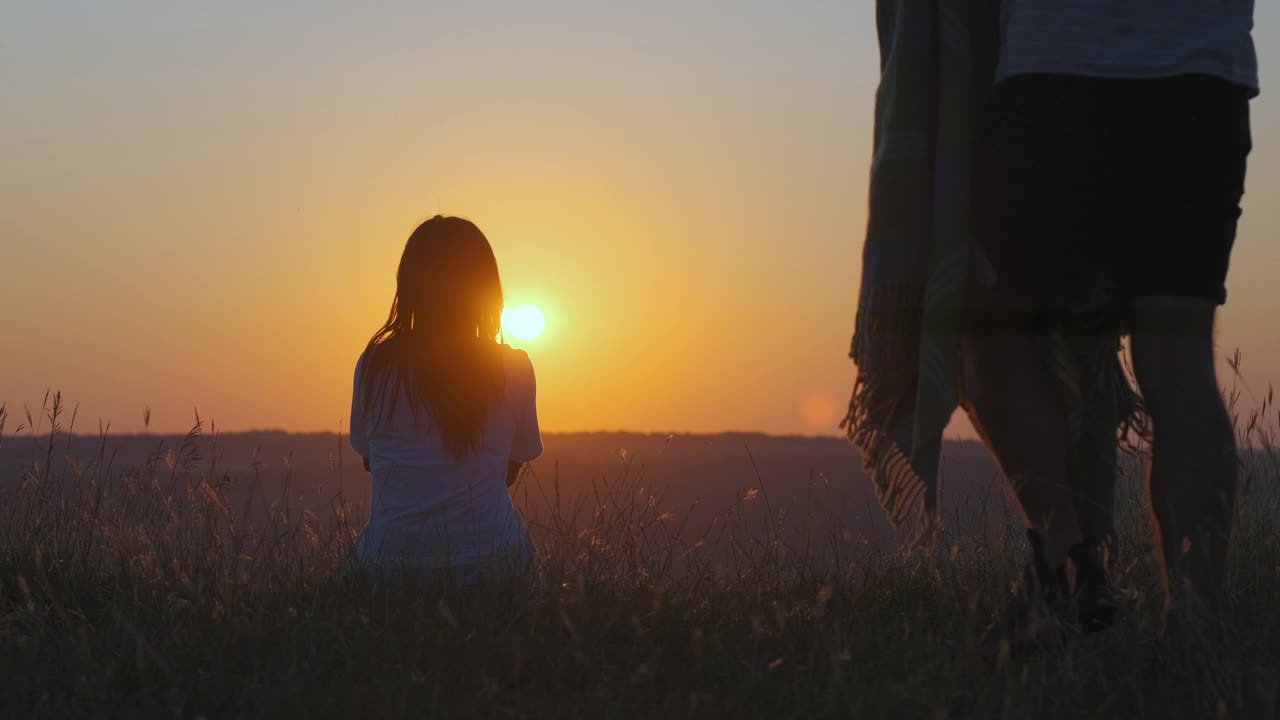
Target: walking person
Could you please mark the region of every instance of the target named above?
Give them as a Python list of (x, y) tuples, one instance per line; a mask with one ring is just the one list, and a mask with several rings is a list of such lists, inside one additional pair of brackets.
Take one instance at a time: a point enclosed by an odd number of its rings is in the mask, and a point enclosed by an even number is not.
[[(987, 299), (1014, 312), (993, 317), (1014, 322), (974, 343), (973, 377), (990, 395), (1049, 401), (1043, 372), (1033, 372), (1036, 338), (1055, 314), (1081, 307), (1109, 307), (1131, 336), (1133, 368), (1150, 422), (1152, 453), (1148, 482), (1169, 614), (1194, 606), (1212, 615), (1219, 605), (1232, 519), (1239, 491), (1233, 428), (1216, 380), (1213, 340), (1215, 309), (1225, 302), (1228, 263), (1235, 238), (1250, 146), (1249, 101), (1258, 91), (1252, 0), (1004, 0), (1001, 12), (1001, 43), (993, 93), (976, 161), (976, 234), (996, 273)], [(1031, 430), (1041, 437), (1030, 452), (1062, 447), (1060, 417), (1030, 417), (1013, 406), (974, 412), (988, 429), (1030, 421), (1041, 423), (989, 438), (1007, 474), (1039, 473), (1040, 491), (1031, 493), (1048, 530), (1032, 535), (1040, 579), (1052, 594), (1109, 592), (1087, 539), (1086, 516), (1071, 512), (1082, 494), (1056, 462), (1020, 457), (1015, 444)], [(1077, 587), (1061, 587), (1072, 565)]]
[[(1115, 609), (1100, 554), (1112, 541), (1117, 437), (1142, 416), (1118, 358), (1119, 328), (1110, 322), (1083, 334), (1073, 327), (1015, 328), (1020, 310), (996, 289), (974, 216), (974, 183), (981, 158), (978, 139), (986, 134), (1000, 46), (1000, 4), (995, 0), (880, 1), (876, 5), (882, 75), (877, 93), (868, 218), (856, 327), (850, 354), (857, 367), (857, 378), (843, 427), (862, 452), (878, 497), (894, 524), (916, 521), (912, 544), (932, 547), (940, 529), (939, 465), (943, 431), (958, 407), (966, 410), (1010, 481), (1021, 507), (1036, 560), (1024, 586), (1041, 605), (1083, 605), (1082, 612), (1072, 614), (1091, 630), (1109, 624)], [(1070, 598), (1057, 591), (1057, 575), (1072, 552), (1089, 589)], [(1024, 600), (1017, 624), (1030, 627), (1037, 608)]]

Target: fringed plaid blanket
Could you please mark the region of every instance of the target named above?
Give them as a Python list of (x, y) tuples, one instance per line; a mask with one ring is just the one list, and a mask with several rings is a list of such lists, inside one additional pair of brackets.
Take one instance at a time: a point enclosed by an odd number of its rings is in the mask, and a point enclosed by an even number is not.
[[(965, 301), (972, 265), (970, 170), (980, 116), (991, 88), (998, 48), (999, 0), (878, 0), (876, 8), (882, 75), (876, 98), (868, 222), (855, 333), (850, 354), (859, 370), (844, 426), (871, 472), (879, 500), (895, 525), (915, 517), (917, 542), (931, 533), (938, 515), (938, 477), (943, 430), (962, 400), (959, 342), (965, 323)], [(1046, 360), (1072, 413), (1073, 440), (1082, 452), (1090, 444), (1090, 458), (1075, 463), (1080, 477), (1094, 480), (1107, 462), (1114, 474), (1117, 421), (1134, 415), (1137, 405), (1117, 355), (1120, 333), (1077, 333), (1069, 327), (1081, 319), (1065, 321), (1044, 338)], [(1087, 387), (1110, 389), (1104, 398), (1085, 394)]]

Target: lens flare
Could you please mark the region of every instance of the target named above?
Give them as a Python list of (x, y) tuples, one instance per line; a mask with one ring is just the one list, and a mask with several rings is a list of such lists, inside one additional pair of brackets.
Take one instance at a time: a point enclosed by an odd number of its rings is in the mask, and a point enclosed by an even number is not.
[(544, 332), (546, 325), (545, 317), (541, 310), (531, 304), (523, 304), (514, 308), (504, 309), (502, 317), (502, 324), (504, 331), (519, 340), (526, 341), (536, 339)]

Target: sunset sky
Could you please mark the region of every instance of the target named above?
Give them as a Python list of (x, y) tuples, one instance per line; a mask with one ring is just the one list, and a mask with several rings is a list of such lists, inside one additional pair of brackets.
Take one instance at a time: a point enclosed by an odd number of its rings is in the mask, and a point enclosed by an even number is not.
[[(224, 429), (333, 430), (346, 419), (354, 360), (388, 311), (399, 253), (416, 223), (439, 212), (470, 217), (487, 233), (497, 251), (509, 304), (534, 303), (547, 315), (546, 334), (524, 344), (537, 368), (543, 430), (757, 431), (832, 434), (854, 377), (846, 355), (857, 291), (877, 64), (872, 2), (649, 1), (644, 3), (477, 1), (462, 3), (284, 3), (3, 3), (0, 12), (0, 402), (38, 405), (47, 386), (78, 403), (84, 429), (102, 418), (120, 430), (141, 430), (143, 405), (153, 407), (153, 431), (186, 429), (194, 406)], [(1270, 94), (1280, 27), (1276, 3), (1259, 2), (1257, 14), (1264, 94), (1253, 104), (1255, 140), (1245, 212), (1220, 327), (1221, 355), (1240, 347), (1248, 378), (1260, 389), (1280, 377), (1280, 336), (1274, 319), (1279, 293), (1280, 94)]]

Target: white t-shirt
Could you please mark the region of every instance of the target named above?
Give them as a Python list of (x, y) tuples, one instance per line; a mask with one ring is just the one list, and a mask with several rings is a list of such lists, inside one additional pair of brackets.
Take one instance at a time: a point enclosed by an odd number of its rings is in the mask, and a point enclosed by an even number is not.
[(1208, 74), (1258, 91), (1258, 64), (1252, 36), (1254, 0), (1003, 0), (1002, 44), (996, 82), (1015, 75), (1044, 73), (1126, 78), (1154, 78), (1188, 74)]
[(415, 421), (407, 394), (401, 386), (393, 414), (380, 413), (385, 398), (375, 399), (365, 413), (362, 371), (368, 350), (360, 357), (355, 370), (350, 437), (353, 450), (370, 460), (372, 478), (370, 518), (355, 542), (357, 557), (363, 562), (394, 566), (406, 563), (422, 568), (467, 567), (497, 560), (530, 557), (531, 549), (527, 531), (510, 498), (506, 482), (509, 462), (529, 462), (540, 456), (543, 450), (536, 413), (535, 378), (532, 365), (526, 353), (504, 346), (506, 385), (502, 398), (491, 407), (477, 450), (460, 461), (454, 457), (424, 413)]

